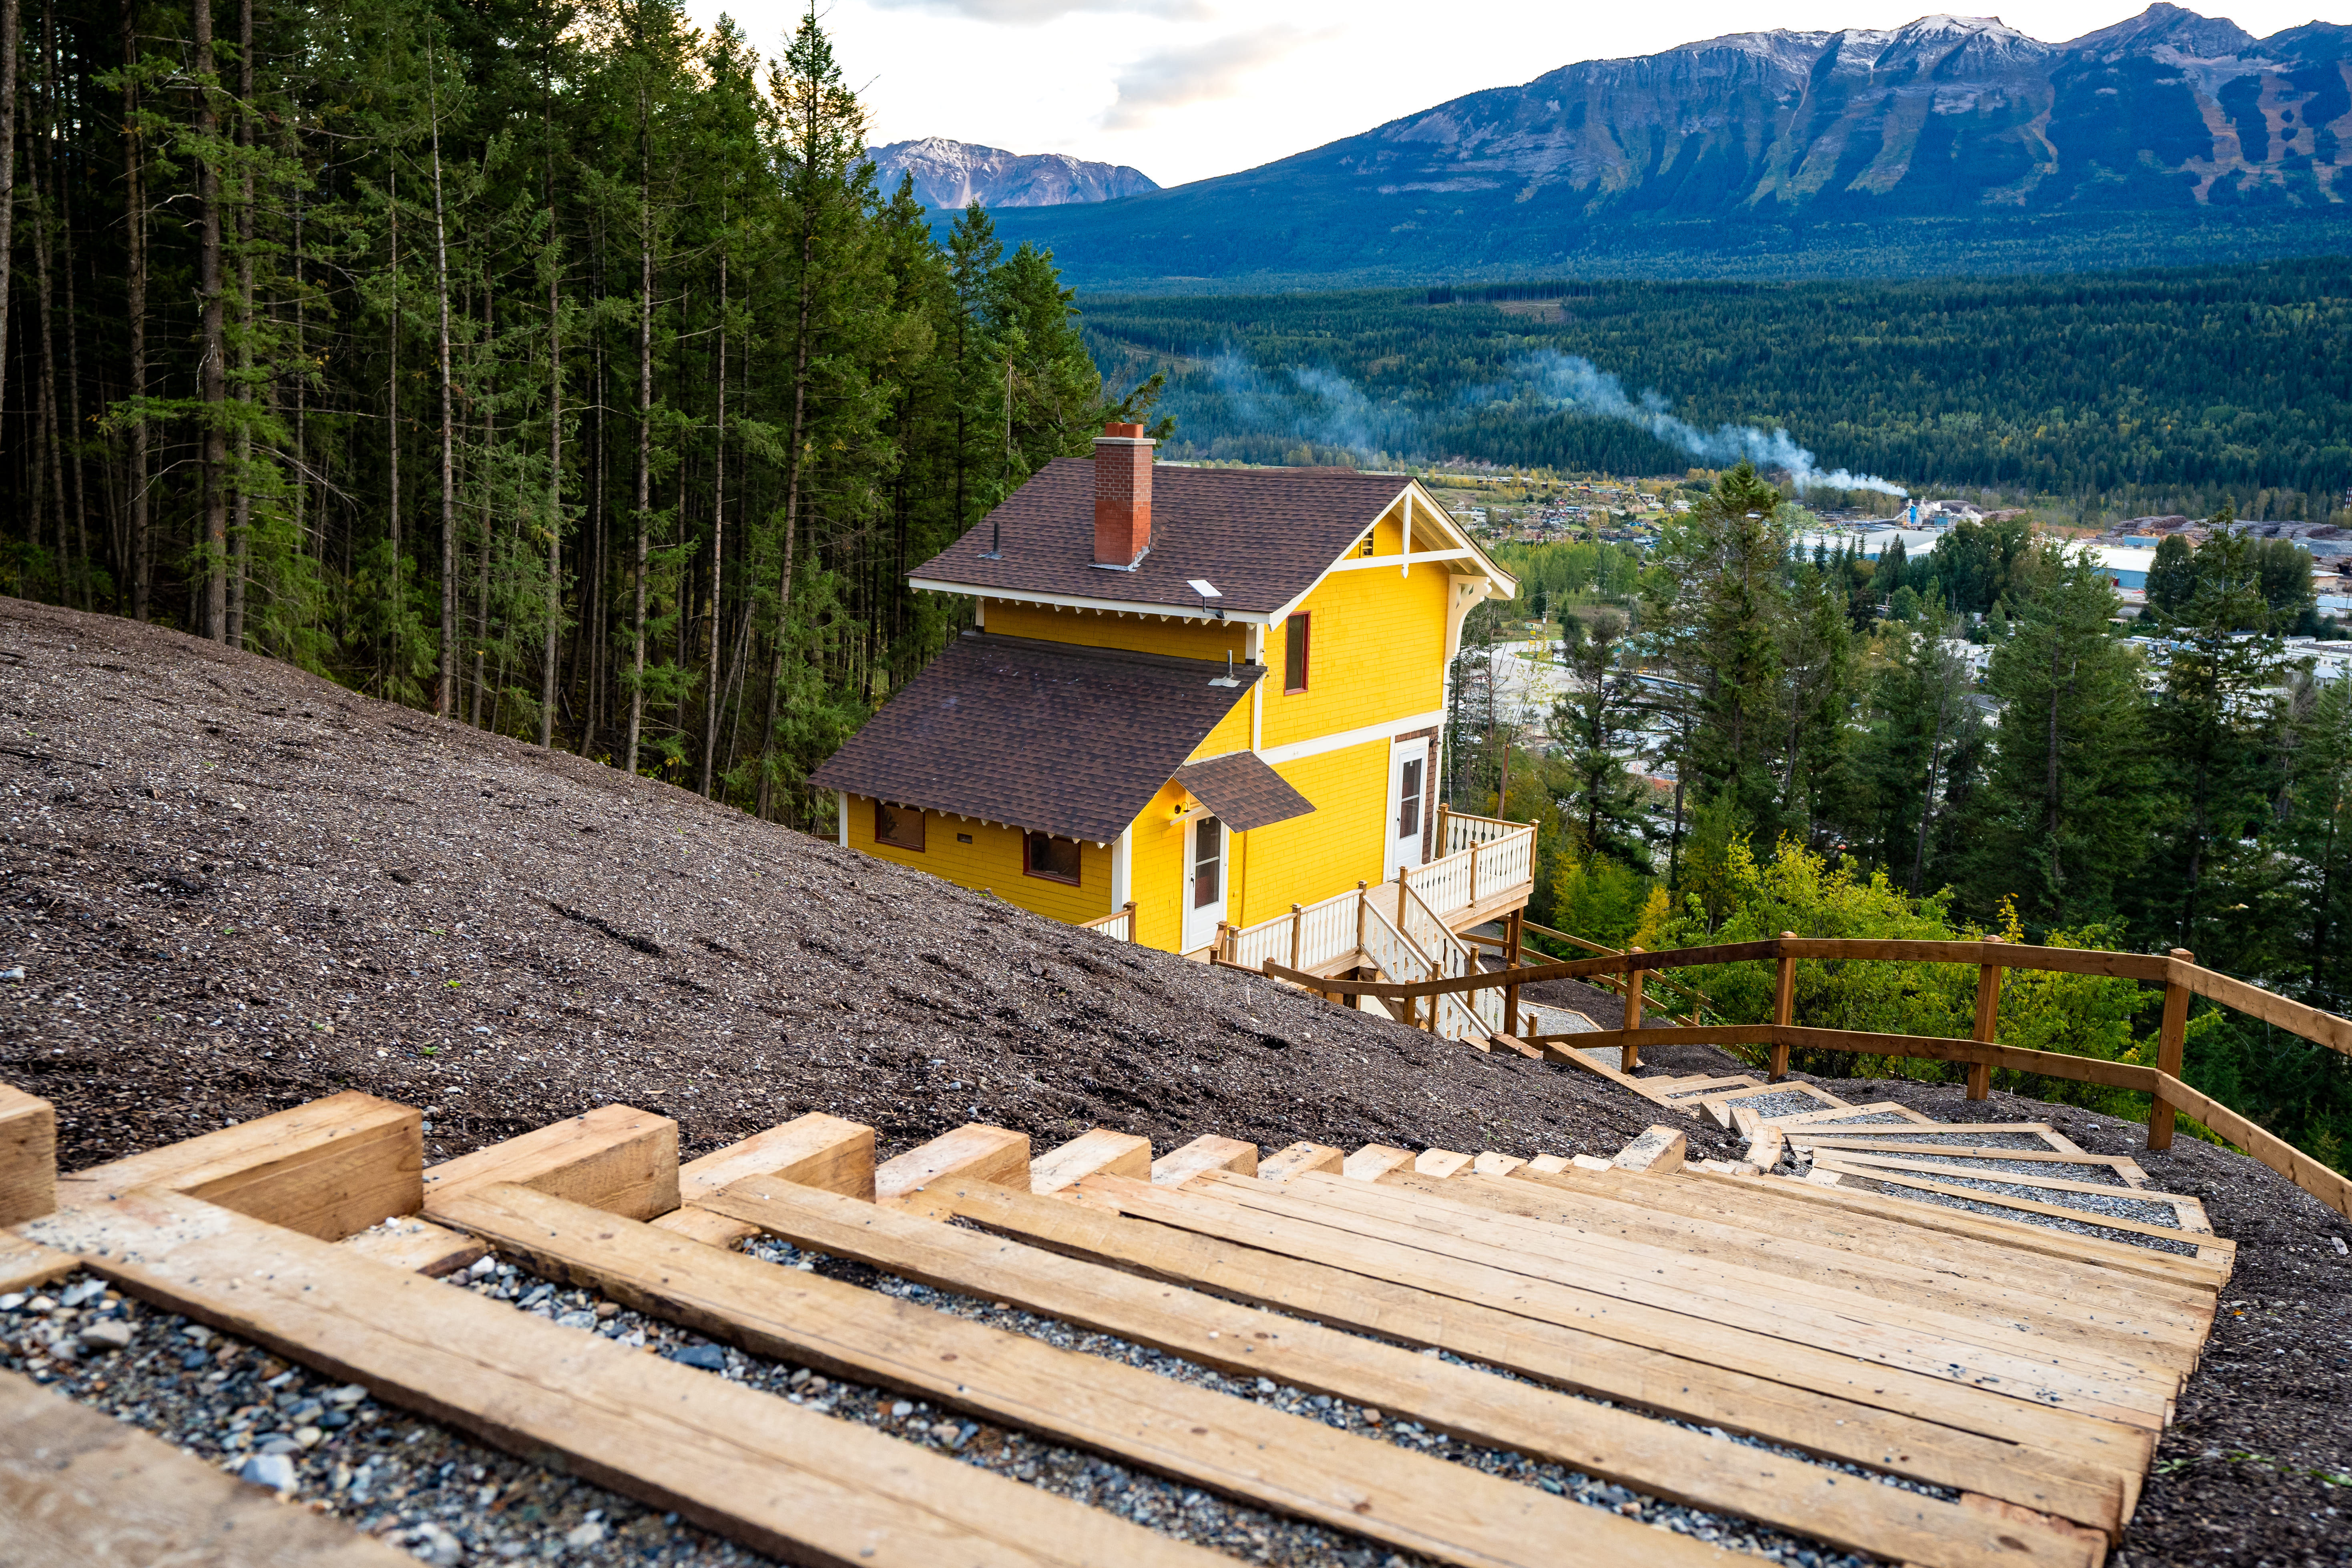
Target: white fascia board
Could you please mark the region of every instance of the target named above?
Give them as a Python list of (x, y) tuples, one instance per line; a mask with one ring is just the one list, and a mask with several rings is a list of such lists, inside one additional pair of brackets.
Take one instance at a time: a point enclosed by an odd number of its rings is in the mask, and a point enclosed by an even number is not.
[(1395, 557), (1370, 556), (1351, 556), (1342, 559), (1329, 569), (1330, 573), (1359, 571), (1408, 566), (1420, 563), (1477, 559), (1475, 552), (1465, 548), (1416, 552)]
[(1518, 585), (1516, 578), (1503, 570), (1429, 493), (1416, 479), (1409, 487), (1427, 510), (1429, 519), (1444, 535), (1453, 540), (1458, 550), (1466, 553), (1492, 581), (1494, 587), (1507, 590), (1503, 592), (1490, 592), (1489, 596), (1507, 599), (1516, 596)]
[(908, 583), (912, 589), (1018, 603), (1043, 605), (1111, 614), (1203, 622), (1265, 625), (1276, 617), (1261, 613), (1229, 610), (1220, 616), (1199, 606), (1100, 600), (1082, 596), (1017, 591), (911, 577)]
[(1484, 579), (1486, 597), (1507, 600), (1517, 595), (1517, 581), (1494, 563), (1416, 481), (1410, 481), (1381, 512), (1382, 517), (1399, 502), (1413, 497), (1417, 512), (1425, 512), (1429, 521), (1452, 541), (1452, 549), (1417, 553), (1410, 552), (1410, 534), (1406, 539), (1408, 552), (1396, 556), (1360, 557), (1346, 553), (1337, 559), (1298, 595), (1265, 618), (1267, 625), (1281, 622), (1298, 610), (1321, 584), (1336, 572), (1388, 568), (1405, 570), (1419, 563), (1465, 562), (1468, 569), (1457, 568), (1450, 574), (1457, 579)]
[(1442, 710), (1383, 721), (1308, 740), (1259, 750), (1258, 756), (1268, 764), (1274, 765), (1379, 741), (1393, 739), (1397, 735), (1442, 725), (1444, 715)]

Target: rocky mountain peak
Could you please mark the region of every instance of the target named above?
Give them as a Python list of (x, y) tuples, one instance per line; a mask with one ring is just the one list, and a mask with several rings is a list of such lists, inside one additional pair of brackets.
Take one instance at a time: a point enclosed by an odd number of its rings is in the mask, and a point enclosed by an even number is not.
[(1042, 206), (1099, 202), (1159, 190), (1157, 184), (1132, 167), (1085, 161), (1065, 153), (1026, 154), (938, 137), (927, 137), (868, 149), (877, 167), (879, 184), (887, 193), (904, 177), (912, 177), (917, 199), (933, 210), (958, 210), (976, 200), (988, 208)]

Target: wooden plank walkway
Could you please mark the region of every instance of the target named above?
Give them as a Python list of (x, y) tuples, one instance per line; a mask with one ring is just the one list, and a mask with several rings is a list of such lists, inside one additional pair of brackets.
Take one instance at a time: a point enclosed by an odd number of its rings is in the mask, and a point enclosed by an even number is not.
[[(872, 1129), (815, 1111), (680, 1167), (667, 1119), (613, 1105), (426, 1170), (415, 1110), (350, 1094), (60, 1178), (16, 1141), (6, 1187), (27, 1215), (0, 1236), (0, 1262), (25, 1279), (86, 1266), (128, 1290), (522, 1454), (538, 1455), (761, 1551), (802, 1563), (1177, 1563), (1211, 1554), (982, 1468), (425, 1279), (480, 1249), (769, 1357), (894, 1389), (1379, 1544), (1462, 1567), (1723, 1563), (1721, 1549), (1504, 1477), (1221, 1390), (734, 1251), (759, 1234), (1253, 1380), (1259, 1378), (1773, 1531), (1921, 1568), (2088, 1568), (2128, 1522), (2156, 1438), (2209, 1331), (2230, 1252), (2177, 1197), (2129, 1184), (2124, 1158), (2084, 1156), (2053, 1133), (2015, 1149), (2022, 1125), (1864, 1121), (1821, 1092), (1704, 1078), (1632, 1080), (1678, 1114), (1723, 1114), (1781, 1150), (1889, 1185), (1996, 1181), (2057, 1200), (1991, 1215), (1813, 1182), (1680, 1169), (1682, 1139), (1663, 1127), (1633, 1167), (1522, 1152), (1256, 1147), (1210, 1131), (1156, 1159), (1145, 1140), (1102, 1129), (1041, 1153), (1019, 1132), (973, 1123), (877, 1166)], [(2044, 1228), (2032, 1211), (2104, 1194), (2184, 1223), (2143, 1227), (2188, 1252)], [(20, 1127), (40, 1123), (23, 1096), (1, 1100)]]
[(414, 1568), (415, 1557), (237, 1479), (149, 1434), (73, 1403), (12, 1372), (0, 1371), (0, 1563), (11, 1568)]

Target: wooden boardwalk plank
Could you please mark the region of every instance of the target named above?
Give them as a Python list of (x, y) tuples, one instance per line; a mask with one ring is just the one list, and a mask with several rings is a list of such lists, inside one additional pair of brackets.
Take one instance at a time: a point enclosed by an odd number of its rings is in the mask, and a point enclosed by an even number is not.
[[(1086, 1568), (1204, 1568), (1225, 1560), (1015, 1481), (586, 1332), (559, 1328), (505, 1305), (174, 1194), (136, 1189), (28, 1226), (133, 1295), (248, 1340), (539, 1463), (556, 1458), (569, 1471), (774, 1557), (847, 1568), (1009, 1568), (1026, 1563)], [(751, 1260), (643, 1227), (703, 1258)], [(585, 1209), (607, 1226), (632, 1223)]]
[[(748, 1180), (707, 1203), (800, 1247), (854, 1260), (937, 1288), (1012, 1302), (1067, 1323), (1103, 1331), (1241, 1375), (1266, 1377), (1411, 1418), (1451, 1435), (1555, 1462), (1695, 1506), (1737, 1514), (1878, 1555), (1927, 1565), (2012, 1559), (1981, 1516), (1885, 1486), (1855, 1487), (1834, 1472), (1457, 1364), (991, 1236), (774, 1182)], [(2079, 1558), (2075, 1546), (2039, 1542), (2068, 1560)], [(1058, 1206), (1008, 1192), (1006, 1201)]]
[(753, 1234), (739, 1224), (694, 1206), (699, 1198), (747, 1175), (773, 1175), (871, 1201), (875, 1191), (875, 1137), (873, 1128), (822, 1112), (810, 1112), (682, 1164), (677, 1173), (680, 1207), (653, 1218), (655, 1224), (712, 1245), (731, 1246)]
[(1509, 1180), (1454, 1181), (1443, 1186), (1394, 1175), (1385, 1181), (1467, 1205), (1664, 1248), (1802, 1280), (1821, 1281), (1892, 1302), (1919, 1302), (1948, 1311), (2031, 1322), (2042, 1331), (2098, 1346), (2162, 1347), (2165, 1364), (2193, 1365), (2207, 1325), (2195, 1316), (2135, 1302), (2111, 1307), (2081, 1305), (2037, 1289), (1963, 1278), (1906, 1255), (1864, 1255), (1814, 1245), (1799, 1234), (1766, 1232), (1653, 1213), (1629, 1202)]
[(1672, 1311), (1753, 1323), (1760, 1332), (1825, 1345), (1877, 1363), (1941, 1376), (1957, 1367), (1979, 1384), (2032, 1390), (2119, 1418), (2126, 1411), (2158, 1426), (2181, 1382), (2178, 1371), (2135, 1365), (2110, 1356), (2011, 1332), (2017, 1343), (2002, 1344), (1987, 1325), (1919, 1308), (1901, 1309), (1849, 1292), (1804, 1288), (1755, 1270), (1735, 1270), (1655, 1248), (1603, 1247), (1588, 1238), (1548, 1238), (1543, 1226), (1382, 1186), (1350, 1184), (1318, 1174), (1274, 1190), (1235, 1177), (1209, 1178), (1200, 1190), (1221, 1200), (1522, 1274), (1603, 1297)]
[(1317, 1262), (1640, 1347), (1671, 1346), (1684, 1357), (1758, 1377), (2105, 1464), (2122, 1454), (2134, 1475), (2146, 1468), (2156, 1425), (2151, 1421), (2117, 1422), (2098, 1413), (2046, 1402), (2038, 1389), (2012, 1394), (1974, 1384), (1892, 1368), (1799, 1341), (1776, 1338), (1758, 1330), (1600, 1296), (1480, 1262), (1457, 1259), (1292, 1217), (1246, 1208), (1207, 1194), (1097, 1177), (1083, 1185), (1098, 1200), (1126, 1213), (1222, 1240)]
[(1342, 1172), (1346, 1177), (1362, 1181), (1372, 1181), (1392, 1170), (1412, 1165), (1414, 1156), (1411, 1151), (1386, 1145), (1368, 1144), (1345, 1156)]
[[(799, 1270), (788, 1270), (509, 1187), (467, 1199), (457, 1217), (542, 1274), (595, 1287), (627, 1303), (763, 1354), (808, 1363), (840, 1375), (902, 1389), (991, 1419), (1074, 1443), (1232, 1496), (1446, 1562), (1469, 1565), (1718, 1562), (1717, 1552), (1547, 1493), (1136, 1368)], [(878, 1227), (888, 1211), (871, 1209), (864, 1216)], [(726, 1212), (743, 1218), (751, 1206), (729, 1204)]]
[(200, 1198), (253, 1218), (331, 1241), (370, 1227), (391, 1216), (415, 1213), (421, 1205), (423, 1156), (420, 1110), (354, 1091), (345, 1092), (59, 1178), (58, 1203), (79, 1203), (136, 1186), (154, 1186)]
[[(1850, 1164), (1825, 1156), (1815, 1160), (1815, 1169), (1830, 1169), (1845, 1175), (2014, 1210), (2149, 1237), (2196, 1245), (2200, 1257), (2209, 1250), (2225, 1256), (2234, 1252), (2235, 1244), (2184, 1226), (2168, 1227), (2101, 1213), (2090, 1209), (2020, 1198), (2012, 1195), (1902, 1173), (1901, 1169), (1877, 1165)], [(2138, 1202), (2158, 1202), (2156, 1194), (2122, 1194)], [(2071, 1240), (2085, 1239), (2066, 1233)]]
[(471, 1265), (486, 1254), (487, 1248), (473, 1237), (412, 1216), (401, 1216), (341, 1239), (341, 1246), (382, 1262), (434, 1278), (442, 1277)]
[(1055, 1193), (1090, 1175), (1106, 1173), (1150, 1179), (1152, 1157), (1148, 1138), (1097, 1128), (1031, 1161), (1029, 1189), (1041, 1194)]
[(80, 1405), (12, 1372), (0, 1371), (0, 1562), (13, 1568), (415, 1568), (414, 1556), (242, 1481), (136, 1427)]
[[(1737, 1178), (1701, 1173), (1662, 1184), (1615, 1173), (1549, 1178), (1586, 1184), (1630, 1201), (1755, 1227), (1804, 1227), (1815, 1242), (1864, 1249), (1939, 1246), (1954, 1257), (1980, 1260), (1988, 1266), (2042, 1268), (2085, 1283), (2104, 1280), (2114, 1289), (2156, 1289), (2161, 1298), (2188, 1310), (2209, 1310), (2227, 1271), (2207, 1264), (2092, 1237), (2059, 1237), (2048, 1230), (1868, 1194), (1845, 1194), (1778, 1177)], [(1521, 1171), (1513, 1179), (1546, 1179)]]
[(876, 1171), (875, 1198), (878, 1202), (907, 1205), (930, 1182), (946, 1176), (962, 1176), (1026, 1188), (1030, 1180), (1031, 1152), (1028, 1135), (982, 1124), (968, 1123), (891, 1159)]
[[(1258, 1173), (1263, 1179), (1285, 1181), (1305, 1171), (1344, 1172), (1345, 1152), (1334, 1147), (1300, 1141), (1285, 1147), (1261, 1163)], [(1125, 1175), (1130, 1173), (1104, 1173)]]
[(669, 1119), (621, 1104), (610, 1104), (436, 1165), (424, 1173), (424, 1205), (428, 1214), (443, 1200), (488, 1185), (509, 1181), (632, 1218), (646, 1219), (679, 1207), (678, 1141), (677, 1124)]
[(74, 1257), (40, 1246), (10, 1234), (0, 1232), (0, 1294), (31, 1290), (72, 1272), (79, 1264)]
[(986, 1228), (1072, 1255), (1417, 1347), (1435, 1347), (1567, 1388), (1963, 1490), (1976, 1490), (2112, 1531), (2120, 1528), (2125, 1473), (2142, 1464), (2147, 1443), (2126, 1429), (2073, 1417), (2097, 1459), (2086, 1461), (1736, 1372), (1645, 1344), (1625, 1342), (1326, 1263), (1285, 1256), (1089, 1206), (1029, 1200), (979, 1183), (953, 1187), (945, 1194), (958, 1215)]
[(1156, 1183), (1179, 1185), (1208, 1172), (1229, 1172), (1254, 1176), (1257, 1172), (1258, 1150), (1255, 1144), (1212, 1134), (1201, 1136), (1151, 1162), (1150, 1179)]
[(56, 1121), (54, 1108), (49, 1102), (0, 1082), (0, 1227), (52, 1212), (57, 1205)]
[(2172, 1208), (2185, 1230), (2210, 1229), (2200, 1201), (2192, 1196), (2131, 1187), (2126, 1184), (2094, 1183), (2033, 1170), (2022, 1173), (1977, 1165), (1957, 1164), (1946, 1160), (1899, 1157), (1864, 1150), (1841, 1147), (1822, 1149), (1820, 1155), (1843, 1167), (1887, 1169), (2007, 1184), (2060, 1192), (2085, 1193)]

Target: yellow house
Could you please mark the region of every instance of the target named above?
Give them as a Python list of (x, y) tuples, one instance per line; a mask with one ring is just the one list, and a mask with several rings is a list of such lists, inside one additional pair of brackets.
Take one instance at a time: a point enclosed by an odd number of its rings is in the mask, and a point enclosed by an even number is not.
[[(1482, 598), (1510, 598), (1517, 587), (1413, 479), (1338, 469), (1234, 470), (1156, 464), (1140, 426), (1109, 425), (1090, 459), (1054, 460), (969, 534), (909, 575), (914, 588), (974, 597), (976, 625), (902, 689), (811, 781), (838, 794), (840, 843), (1158, 949), (1258, 966), (1266, 959), (1321, 974), (1463, 973), (1472, 962), (1458, 932), (1522, 909), (1531, 886), (1533, 828), (1444, 810), (1437, 798), (1449, 673), (1465, 613)], [(1475, 1033), (1466, 1007), (1455, 1006), (1453, 1033)]]

